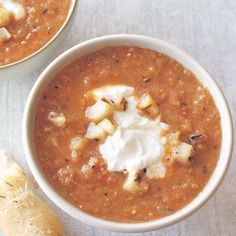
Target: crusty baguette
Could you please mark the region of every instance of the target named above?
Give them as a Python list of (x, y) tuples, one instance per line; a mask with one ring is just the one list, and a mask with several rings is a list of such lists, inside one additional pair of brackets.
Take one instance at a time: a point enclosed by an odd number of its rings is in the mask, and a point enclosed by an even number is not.
[(4, 236), (64, 236), (64, 231), (62, 225), (59, 220), (57, 216), (42, 200), (35, 196), (30, 187), (26, 177), (23, 172), (21, 168), (7, 155), (5, 151), (0, 150), (0, 229), (4, 232)]

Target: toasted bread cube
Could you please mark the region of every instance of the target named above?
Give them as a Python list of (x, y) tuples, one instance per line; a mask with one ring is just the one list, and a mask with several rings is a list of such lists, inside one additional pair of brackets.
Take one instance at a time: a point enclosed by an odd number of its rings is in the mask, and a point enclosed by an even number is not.
[(138, 102), (137, 107), (139, 109), (143, 110), (148, 108), (151, 107), (151, 106), (156, 104), (154, 100), (149, 93), (146, 93), (142, 95)]
[(0, 28), (0, 41), (9, 41), (7, 40), (11, 39), (11, 35), (6, 28), (2, 27), (4, 28)]
[(129, 86), (121, 85), (112, 85), (108, 86), (105, 86), (95, 89), (88, 91), (87, 95), (97, 101), (102, 100), (108, 103), (112, 106), (117, 110), (120, 110), (125, 111), (127, 107), (127, 103), (126, 98), (132, 95), (134, 91), (134, 88)]
[(157, 116), (159, 113), (159, 109), (155, 101), (149, 93), (146, 93), (142, 95), (138, 102), (137, 107), (139, 109), (144, 111), (148, 113), (152, 116)]
[(129, 192), (134, 192), (132, 193), (139, 191), (139, 185), (137, 181), (136, 182), (137, 174), (138, 173), (130, 174), (132, 173), (128, 174), (127, 178), (123, 186), (123, 189)]
[(97, 164), (99, 162), (97, 158), (95, 157), (91, 157), (88, 162), (81, 167), (81, 171), (84, 175), (85, 173), (85, 177), (89, 177), (89, 175), (93, 169)]
[(87, 108), (86, 111), (86, 117), (87, 117), (92, 121), (96, 123), (100, 122), (100, 121), (106, 117), (108, 117), (112, 114), (113, 110), (112, 106), (108, 103), (104, 101), (100, 100), (101, 101), (98, 101), (93, 105)]
[(125, 111), (127, 108), (128, 103), (126, 99), (124, 98), (126, 97), (118, 96), (117, 97), (110, 99), (112, 98), (102, 98), (102, 101), (109, 103), (112, 107), (114, 107), (115, 110), (121, 111)]
[(123, 97), (118, 97), (117, 99), (113, 101), (113, 103), (115, 107), (116, 110), (122, 111), (126, 111), (128, 103), (126, 99)]
[(148, 167), (146, 170), (146, 176), (151, 179), (155, 179), (162, 178), (165, 176), (166, 170), (165, 166), (161, 163), (159, 163)]
[(189, 158), (193, 153), (193, 149), (192, 145), (186, 144), (188, 143), (180, 142), (178, 146), (175, 146), (172, 150), (172, 152), (173, 158), (181, 163), (186, 164), (189, 162)]
[(113, 122), (110, 121), (110, 119), (106, 118), (104, 119), (100, 122), (98, 123), (98, 127), (99, 126), (106, 132), (111, 135), (112, 134), (114, 133), (115, 129), (115, 125), (111, 123)]
[(48, 119), (53, 122), (55, 126), (59, 127), (63, 127), (65, 125), (66, 119), (65, 115), (61, 112), (55, 113), (57, 112), (51, 111), (48, 115)]
[(13, 19), (13, 15), (12, 12), (2, 7), (0, 7), (0, 28), (2, 27), (6, 27), (11, 21)]
[(91, 122), (88, 127), (87, 132), (85, 135), (86, 138), (90, 140), (100, 141), (100, 142), (104, 140), (106, 138), (107, 134), (100, 126), (95, 124), (96, 123)]
[(85, 147), (87, 143), (87, 140), (86, 139), (79, 136), (72, 138), (70, 142), (70, 149), (73, 151), (82, 151)]

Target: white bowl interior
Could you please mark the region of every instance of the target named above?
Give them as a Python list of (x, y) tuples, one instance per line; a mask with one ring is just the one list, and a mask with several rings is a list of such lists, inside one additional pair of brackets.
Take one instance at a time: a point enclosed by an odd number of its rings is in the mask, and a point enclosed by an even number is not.
[[(54, 60), (43, 72), (34, 86), (29, 96), (25, 109), (23, 125), (23, 143), (28, 163), (35, 178), (45, 193), (53, 202), (70, 215), (85, 223), (108, 230), (123, 232), (144, 232), (159, 229), (177, 222), (191, 214), (202, 206), (208, 200), (218, 187), (223, 178), (229, 164), (231, 156), (233, 136), (232, 133), (232, 123), (230, 113), (227, 104), (223, 95), (217, 84), (207, 72), (194, 60), (183, 51), (167, 43), (160, 40), (148, 37), (135, 35), (111, 35), (93, 39), (77, 45), (67, 51)], [(119, 223), (107, 221), (94, 217), (83, 212), (62, 198), (49, 184), (38, 162), (34, 142), (34, 127), (35, 109), (37, 105), (38, 99), (46, 86), (61, 69), (77, 59), (81, 56), (105, 47), (116, 46), (121, 45), (149, 48), (167, 55), (173, 58), (194, 73), (197, 78), (207, 87), (211, 94), (220, 113), (221, 118), (222, 138), (221, 150), (218, 162), (213, 174), (202, 192), (190, 203), (182, 209), (171, 215), (154, 221), (142, 223)]]

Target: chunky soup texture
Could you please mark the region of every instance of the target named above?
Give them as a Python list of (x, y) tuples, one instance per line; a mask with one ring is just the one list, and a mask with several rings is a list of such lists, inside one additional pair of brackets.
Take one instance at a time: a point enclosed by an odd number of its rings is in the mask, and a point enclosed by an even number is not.
[(11, 39), (6, 41), (0, 41), (0, 66), (14, 62), (22, 59), (30, 55), (42, 47), (55, 35), (62, 25), (65, 20), (67, 16), (70, 4), (70, 0), (14, 0), (14, 2), (21, 4), (25, 10), (25, 17), (19, 20), (12, 20), (9, 25), (5, 26), (11, 35)]
[[(196, 78), (192, 73), (177, 62), (167, 56), (149, 49), (120, 46), (103, 49), (80, 58), (59, 72), (42, 93), (37, 109), (35, 128), (35, 142), (39, 161), (52, 186), (66, 199), (82, 210), (90, 214), (107, 220), (121, 222), (144, 222), (160, 218), (171, 214), (184, 207), (199, 194), (209, 179), (216, 165), (221, 145), (221, 134), (220, 117), (211, 95)], [(90, 141), (82, 155), (75, 161), (71, 158), (70, 141), (75, 136), (85, 134), (89, 121), (84, 115), (86, 107), (94, 103), (86, 95), (87, 91), (105, 85), (125, 84), (134, 87), (136, 95), (140, 96), (145, 92), (151, 93), (160, 108), (162, 121), (170, 125), (171, 131), (181, 131), (181, 141), (186, 142), (194, 146), (195, 154), (190, 157), (188, 166), (176, 162), (169, 166), (165, 177), (161, 179), (149, 179), (145, 176), (141, 181), (148, 184), (149, 188), (144, 191), (140, 191), (133, 193), (124, 191), (122, 187), (126, 176), (122, 173), (108, 171), (105, 162), (99, 153), (97, 141)], [(51, 111), (63, 113), (66, 118), (66, 126), (58, 127), (48, 120), (48, 115)], [(91, 171), (86, 173), (81, 171), (91, 158), (95, 158)]]

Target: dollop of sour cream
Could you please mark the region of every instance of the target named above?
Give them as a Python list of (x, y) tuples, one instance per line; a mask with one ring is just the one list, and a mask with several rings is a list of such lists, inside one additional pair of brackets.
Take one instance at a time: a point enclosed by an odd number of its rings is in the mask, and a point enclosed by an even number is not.
[(13, 13), (16, 20), (20, 20), (20, 19), (24, 18), (25, 14), (25, 10), (23, 6), (22, 5), (11, 0), (0, 0), (0, 6), (1, 6), (6, 9), (12, 12)]
[[(166, 140), (161, 134), (164, 130), (168, 129), (168, 125), (162, 122), (158, 119), (152, 120), (140, 115), (139, 110), (136, 108), (138, 100), (135, 96), (131, 96), (127, 97), (127, 94), (132, 94), (130, 87), (123, 86), (120, 90), (122, 93), (117, 94), (117, 89), (115, 96), (125, 96), (127, 101), (127, 109), (124, 111), (114, 111), (113, 118), (117, 126), (115, 132), (111, 135), (107, 137), (103, 143), (99, 145), (99, 150), (102, 156), (106, 161), (108, 170), (112, 172), (116, 171), (121, 172), (128, 172), (128, 178), (126, 182), (132, 182), (135, 177), (136, 173), (145, 168), (155, 168), (156, 172), (159, 172), (159, 177), (163, 177), (165, 173), (165, 168), (162, 163), (162, 159), (165, 154), (165, 148), (164, 148)], [(112, 91), (111, 90), (108, 97), (112, 97)], [(107, 90), (104, 94), (105, 95), (109, 94)], [(99, 97), (102, 97), (101, 93)], [(113, 88), (114, 92), (115, 88)]]
[(117, 128), (113, 135), (107, 137), (104, 143), (99, 146), (100, 152), (107, 163), (109, 171), (122, 171), (126, 170), (130, 173), (134, 173), (153, 164), (158, 162), (162, 158), (165, 153), (164, 149), (165, 139), (159, 135), (160, 133), (168, 127), (166, 124), (162, 123), (158, 120), (152, 121), (145, 117), (141, 116), (136, 108), (137, 101), (134, 96), (127, 99), (128, 105), (127, 110), (123, 112), (114, 112), (114, 119), (117, 125)]

